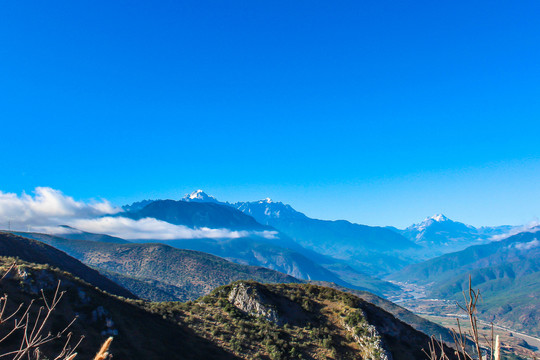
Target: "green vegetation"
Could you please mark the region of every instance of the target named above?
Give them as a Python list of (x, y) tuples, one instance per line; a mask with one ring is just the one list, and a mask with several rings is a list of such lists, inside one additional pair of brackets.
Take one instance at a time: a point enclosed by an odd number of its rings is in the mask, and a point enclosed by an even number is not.
[[(390, 347), (395, 359), (408, 359), (419, 354), (422, 346), (427, 344), (427, 338), (383, 311), (352, 295), (328, 288), (305, 284), (287, 284), (265, 285), (254, 282), (237, 282), (217, 288), (210, 294), (195, 301), (151, 303), (140, 300), (131, 300), (112, 296), (67, 273), (46, 265), (33, 264), (11, 258), (1, 257), (0, 264), (5, 266), (16, 260), (21, 271), (3, 283), (3, 289), (9, 294), (12, 304), (27, 303), (36, 297), (39, 287), (50, 293), (61, 279), (61, 290), (67, 292), (52, 319), (52, 331), (67, 320), (79, 315), (71, 330), (77, 337), (84, 334), (85, 338), (78, 349), (81, 358), (89, 358), (109, 334), (116, 336), (110, 352), (118, 358), (143, 359), (153, 358), (192, 359), (212, 358), (273, 359), (355, 359), (367, 349), (357, 338), (369, 339), (371, 335), (350, 331), (345, 324), (350, 314), (360, 312), (366, 316), (354, 315), (358, 322), (374, 327)], [(231, 290), (240, 284), (255, 288), (284, 321), (279, 324), (241, 310), (229, 301)], [(53, 353), (62, 344), (50, 343), (42, 349), (44, 353)], [(408, 352), (399, 351), (401, 339), (407, 339)], [(398, 328), (398, 333), (384, 331)]]
[(82, 263), (78, 260), (57, 249), (42, 242), (5, 232), (0, 232), (0, 256), (8, 256), (20, 258), (22, 260), (38, 264), (48, 264), (57, 268), (63, 269), (103, 290), (113, 294), (125, 297), (136, 298), (133, 294), (121, 286), (100, 274)]
[[(8, 295), (7, 313), (13, 312), (19, 304), (28, 305), (34, 300), (36, 305), (31, 312), (31, 317), (36, 318), (38, 307), (45, 304), (40, 296), (40, 289), (44, 290), (45, 296), (50, 300), (60, 280), (60, 291), (66, 292), (52, 314), (44, 333), (57, 334), (73, 319), (77, 319), (69, 329), (73, 334), (73, 339), (85, 338), (78, 347), (76, 360), (92, 359), (104, 341), (110, 336), (115, 336), (110, 351), (118, 359), (236, 359), (217, 345), (195, 334), (186, 327), (182, 327), (144, 310), (143, 301), (123, 298), (110, 295), (68, 273), (44, 264), (32, 264), (14, 258), (0, 257), (0, 269), (6, 269), (15, 261), (19, 269), (2, 281), (2, 292)], [(39, 348), (43, 354), (57, 354), (61, 352), (65, 341), (52, 341)], [(2, 344), (2, 351), (7, 352), (19, 347), (19, 342), (7, 341)]]
[(425, 319), (402, 307), (390, 301), (380, 297), (370, 292), (350, 289), (330, 283), (313, 281), (312, 284), (329, 287), (352, 294), (359, 298), (376, 306), (390, 313), (398, 319), (412, 326), (413, 328), (426, 334), (433, 335), (446, 341), (451, 343), (453, 340), (451, 333), (448, 329), (433, 322)]
[[(77, 320), (70, 329), (77, 336), (84, 335), (85, 339), (78, 349), (81, 359), (90, 358), (107, 336), (114, 335), (115, 340), (110, 351), (118, 358), (143, 359), (155, 358), (188, 359), (234, 359), (356, 359), (360, 357), (385, 360), (386, 350), (397, 360), (423, 357), (421, 349), (427, 346), (429, 338), (396, 319), (392, 315), (353, 295), (333, 289), (309, 284), (262, 284), (252, 281), (239, 281), (220, 287), (195, 301), (181, 302), (149, 302), (113, 296), (70, 274), (46, 264), (33, 264), (17, 259), (20, 271), (1, 285), (14, 304), (28, 303), (38, 295), (41, 288), (48, 294), (61, 279), (61, 288), (66, 294), (52, 318), (50, 330), (54, 333), (59, 327), (77, 316)], [(119, 255), (113, 269), (123, 268), (149, 270), (162, 274), (154, 262), (160, 261), (160, 254), (178, 254), (177, 250), (162, 246), (129, 244), (103, 244), (87, 241), (98, 249), (104, 246), (123, 251), (128, 255), (124, 258)], [(198, 265), (207, 271), (230, 264), (221, 259), (196, 253), (194, 257), (187, 257), (184, 271), (196, 270)], [(94, 259), (110, 262), (111, 258), (97, 251), (89, 254)], [(55, 353), (60, 345), (51, 343), (42, 348), (44, 353)], [(136, 283), (147, 282), (149, 289), (152, 281), (115, 274), (109, 276), (121, 276)], [(0, 257), (0, 264), (10, 264), (15, 258)], [(260, 309), (268, 309), (275, 317), (264, 317)], [(23, 241), (18, 243), (21, 250), (32, 244)], [(142, 252), (129, 253), (131, 249)], [(259, 269), (253, 267), (255, 275)], [(198, 259), (211, 262), (201, 263)]]
[[(150, 303), (146, 305), (149, 311), (157, 313), (179, 324), (187, 326), (204, 338), (215, 340), (228, 350), (243, 358), (254, 359), (358, 359), (360, 353), (367, 358), (382, 359), (384, 349), (373, 344), (385, 344), (396, 360), (402, 359), (423, 358), (422, 347), (427, 345), (428, 337), (403, 324), (385, 312), (351, 294), (329, 288), (306, 284), (263, 284), (241, 281), (217, 288), (212, 293), (193, 302), (181, 303), (176, 302), (158, 303)], [(267, 320), (262, 316), (243, 311), (231, 303), (229, 297), (233, 288), (242, 285), (259, 294), (268, 307), (274, 309), (283, 325)]]
[(523, 232), (503, 240), (482, 245), (472, 246), (462, 251), (444, 255), (434, 259), (410, 266), (390, 277), (399, 281), (409, 281), (426, 286), (428, 298), (434, 298), (458, 301), (462, 300), (462, 291), (467, 289), (470, 274), (473, 286), (489, 296), (478, 304), (478, 317), (482, 320), (527, 333), (531, 335), (540, 336), (540, 304), (537, 300), (540, 296), (540, 247), (537, 240), (538, 234), (533, 232)]

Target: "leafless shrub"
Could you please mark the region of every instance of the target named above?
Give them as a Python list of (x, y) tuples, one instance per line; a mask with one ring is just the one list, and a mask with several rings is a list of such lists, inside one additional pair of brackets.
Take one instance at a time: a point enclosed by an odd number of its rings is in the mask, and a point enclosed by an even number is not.
[[(0, 298), (0, 329), (2, 329), (4, 334), (0, 340), (0, 345), (9, 338), (19, 336), (20, 342), (17, 349), (0, 354), (0, 358), (8, 358), (14, 360), (28, 359), (29, 360), (38, 360), (43, 357), (40, 347), (54, 340), (58, 340), (65, 336), (66, 340), (62, 349), (56, 356), (49, 356), (47, 357), (56, 360), (72, 360), (76, 355), (75, 351), (83, 338), (82, 336), (72, 347), (72, 334), (68, 330), (77, 318), (75, 318), (62, 330), (56, 333), (47, 332), (45, 331), (52, 314), (61, 300), (65, 292), (60, 290), (60, 281), (58, 281), (54, 294), (51, 299), (48, 300), (43, 290), (41, 290), (42, 299), (45, 305), (38, 307), (36, 315), (32, 315), (35, 309), (35, 299), (25, 306), (22, 302), (10, 313), (6, 313), (8, 301), (8, 294), (3, 294)], [(8, 274), (16, 269), (17, 265), (13, 263), (8, 268), (0, 279), (1, 282)]]
[[(466, 331), (461, 328), (461, 324), (459, 318), (457, 318), (457, 329), (451, 329), (455, 347), (455, 354), (459, 360), (474, 360), (478, 359), (485, 360), (500, 360), (500, 349), (499, 336), (494, 337), (494, 328), (492, 323), (491, 328), (491, 339), (484, 337), (485, 349), (484, 352), (478, 330), (477, 307), (478, 300), (481, 298), (479, 290), (473, 290), (472, 285), (471, 276), (469, 276), (469, 285), (467, 290), (463, 292), (464, 300), (464, 305), (458, 303), (457, 305), (467, 314), (471, 328), (471, 330)], [(446, 352), (443, 340), (438, 340), (432, 336), (429, 345), (429, 350), (424, 352), (427, 356), (429, 360), (450, 360)], [(473, 352), (469, 351), (471, 341), (473, 345)]]

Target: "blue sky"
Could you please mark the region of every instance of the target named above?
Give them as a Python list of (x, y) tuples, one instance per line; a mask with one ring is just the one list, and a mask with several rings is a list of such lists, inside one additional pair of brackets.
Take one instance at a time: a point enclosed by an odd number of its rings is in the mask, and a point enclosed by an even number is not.
[(0, 115), (1, 127), (0, 190), (18, 193), (46, 185), (79, 199), (105, 198), (119, 204), (143, 198), (177, 198), (199, 187), (224, 201), (253, 200), (268, 196), (288, 203), (312, 217), (331, 219), (343, 218), (366, 224), (404, 226), (437, 212), (474, 225), (518, 224), (537, 219), (540, 212), (540, 65), (540, 3), (536, 1), (371, 2), (273, 1), (158, 1), (7, 1), (0, 4)]

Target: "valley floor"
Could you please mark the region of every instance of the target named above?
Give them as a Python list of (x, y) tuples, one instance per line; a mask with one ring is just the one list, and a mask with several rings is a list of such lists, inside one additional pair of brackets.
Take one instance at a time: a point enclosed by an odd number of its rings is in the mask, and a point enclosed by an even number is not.
[[(526, 359), (536, 359), (540, 353), (540, 339), (508, 329), (494, 325), (494, 329), (495, 335), (499, 335), (501, 343), (503, 348)], [(428, 320), (437, 323), (450, 329), (457, 328), (456, 316), (447, 315), (445, 316), (418, 314)], [(489, 338), (491, 335), (491, 324), (479, 320), (481, 326), (479, 330), (481, 335)], [(467, 331), (470, 329), (467, 319), (460, 319), (461, 328)]]
[[(436, 299), (426, 298), (426, 288), (413, 284), (407, 283), (393, 282), (403, 290), (400, 294), (395, 295), (388, 299), (426, 319), (450, 329), (457, 328), (457, 323), (456, 318), (460, 318), (460, 324), (465, 330), (469, 330), (468, 320), (465, 316), (464, 312), (459, 308), (455, 301), (440, 299)], [(495, 334), (500, 336), (502, 343), (512, 352), (528, 359), (536, 359), (540, 353), (540, 338), (519, 332), (512, 329), (494, 324)], [(480, 321), (482, 334), (488, 338), (491, 336), (491, 324), (484, 321)]]

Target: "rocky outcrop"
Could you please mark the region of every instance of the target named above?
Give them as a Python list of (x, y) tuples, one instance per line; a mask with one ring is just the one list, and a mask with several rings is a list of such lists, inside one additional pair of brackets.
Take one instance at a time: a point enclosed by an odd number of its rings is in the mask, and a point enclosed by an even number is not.
[(278, 325), (282, 325), (287, 322), (279, 315), (277, 310), (255, 285), (243, 282), (241, 282), (234, 285), (229, 294), (228, 299), (235, 307), (248, 314), (257, 317), (262, 317)]
[(350, 333), (352, 337), (361, 347), (362, 358), (369, 360), (393, 360), (391, 353), (385, 348), (384, 343), (380, 335), (375, 326), (369, 324), (365, 319), (365, 315), (362, 310), (356, 310), (356, 321), (351, 321), (352, 316), (343, 321), (344, 328)]

